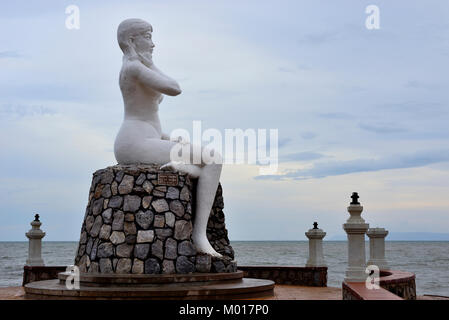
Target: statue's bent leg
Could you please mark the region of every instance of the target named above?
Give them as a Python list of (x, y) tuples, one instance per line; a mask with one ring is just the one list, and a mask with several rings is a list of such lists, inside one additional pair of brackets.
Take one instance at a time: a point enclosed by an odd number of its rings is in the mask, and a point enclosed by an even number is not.
[[(222, 256), (212, 247), (207, 238), (207, 225), (208, 221), (215, 197), (222, 168), (222, 164), (221, 155), (215, 153), (215, 162), (206, 164), (203, 160), (201, 164), (193, 164), (193, 158), (202, 158), (204, 148), (197, 149), (190, 145), (186, 148), (190, 151), (190, 161), (184, 162), (171, 159), (160, 168), (169, 168), (189, 174), (191, 177), (198, 178), (196, 193), (196, 205), (192, 237), (192, 239), (198, 252), (206, 253), (218, 257)], [(172, 147), (177, 143), (162, 141), (161, 145)], [(201, 155), (195, 157), (194, 152), (201, 152)], [(165, 150), (164, 154), (168, 155), (170, 153)]]
[(218, 185), (222, 167), (222, 164), (209, 164), (204, 166), (198, 179), (196, 194), (196, 210), (192, 236), (194, 244), (199, 252), (207, 253), (213, 256), (220, 257), (222, 256), (210, 245), (206, 235), (207, 225), (210, 214), (215, 197)]
[(160, 169), (170, 168), (172, 170), (181, 172), (186, 173), (191, 177), (195, 178), (199, 178), (202, 168), (195, 165), (187, 164), (181, 162), (175, 161), (171, 161), (161, 166)]

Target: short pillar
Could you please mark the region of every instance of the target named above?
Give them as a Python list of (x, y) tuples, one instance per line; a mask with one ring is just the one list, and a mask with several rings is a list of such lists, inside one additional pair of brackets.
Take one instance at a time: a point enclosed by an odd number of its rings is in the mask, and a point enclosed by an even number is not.
[(41, 245), (42, 239), (46, 234), (40, 229), (41, 223), (39, 220), (39, 215), (36, 213), (35, 218), (31, 223), (32, 228), (25, 234), (29, 241), (28, 258), (26, 261), (26, 265), (31, 266), (44, 266), (44, 262), (41, 256)]
[(361, 216), (363, 208), (358, 201), (359, 195), (355, 192), (351, 195), (352, 201), (347, 209), (351, 217), (343, 225), (343, 229), (346, 231), (348, 239), (348, 265), (346, 270), (345, 279), (346, 282), (365, 282), (367, 276), (365, 272), (366, 266), (365, 243), (365, 234), (369, 227), (369, 226)]
[(323, 253), (323, 249), (322, 240), (326, 234), (323, 230), (318, 228), (317, 222), (314, 222), (314, 228), (308, 230), (305, 234), (309, 240), (309, 257), (306, 264), (306, 267), (325, 267), (327, 266), (324, 259)]
[(370, 265), (377, 265), (380, 270), (384, 270), (388, 269), (388, 265), (387, 261), (385, 257), (385, 238), (388, 234), (388, 231), (383, 228), (369, 228), (367, 232), (367, 236), (369, 237), (370, 245), (370, 258), (367, 264)]

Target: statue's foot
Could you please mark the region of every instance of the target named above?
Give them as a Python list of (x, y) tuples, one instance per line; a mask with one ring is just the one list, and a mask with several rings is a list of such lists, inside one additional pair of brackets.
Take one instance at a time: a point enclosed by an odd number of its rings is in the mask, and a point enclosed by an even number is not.
[(201, 239), (203, 238), (195, 240), (194, 238), (193, 241), (197, 250), (197, 252), (204, 253), (208, 254), (214, 257), (220, 258), (224, 257), (216, 251), (215, 250), (210, 244), (207, 238), (203, 239)]

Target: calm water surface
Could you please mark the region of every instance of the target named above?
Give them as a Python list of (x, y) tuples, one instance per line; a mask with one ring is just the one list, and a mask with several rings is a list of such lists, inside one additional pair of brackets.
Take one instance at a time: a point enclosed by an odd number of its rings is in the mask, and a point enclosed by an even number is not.
[[(425, 294), (432, 294), (449, 296), (449, 242), (406, 242), (386, 241), (386, 256), (392, 269), (408, 271), (416, 274), (417, 293), (420, 295)], [(232, 245), (236, 253), (236, 259), (239, 265), (303, 265), (307, 262), (308, 250), (308, 241), (302, 241), (256, 241), (252, 242), (246, 241), (233, 241)], [(0, 242), (0, 287), (13, 286), (21, 286), (23, 266), (27, 258), (28, 242)], [(326, 261), (329, 267), (328, 272), (328, 286), (340, 287), (347, 263), (347, 244), (343, 241), (324, 241), (324, 253)], [(78, 242), (44, 242), (42, 252), (46, 265), (68, 265), (73, 264), (73, 258)]]

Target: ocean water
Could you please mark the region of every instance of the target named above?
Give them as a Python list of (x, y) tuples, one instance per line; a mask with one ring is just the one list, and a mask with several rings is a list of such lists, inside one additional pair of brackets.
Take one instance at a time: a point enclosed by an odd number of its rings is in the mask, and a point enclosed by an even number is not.
[[(429, 294), (449, 296), (449, 242), (414, 242), (386, 241), (386, 256), (392, 269), (412, 272), (416, 274), (417, 295)], [(238, 265), (305, 265), (308, 255), (308, 241), (235, 241), (231, 243), (235, 251)], [(22, 282), (22, 276), (23, 266), (27, 258), (28, 242), (0, 242), (0, 287), (15, 286), (20, 286)], [(347, 243), (343, 241), (324, 241), (323, 246), (325, 258), (328, 265), (328, 286), (340, 287), (347, 263)], [(73, 264), (74, 255), (78, 242), (43, 242), (42, 255), (46, 265), (68, 265)], [(368, 242), (367, 244), (367, 257), (368, 255)]]
[[(413, 272), (416, 276), (417, 295), (429, 294), (449, 296), (449, 242), (418, 242), (386, 241), (385, 248), (385, 253), (390, 269)], [(305, 265), (308, 257), (308, 241), (293, 241), (291, 242), (233, 242), (232, 245), (236, 253), (237, 265)], [(323, 248), (324, 257), (328, 266), (328, 287), (341, 287), (347, 264), (347, 241), (323, 241)], [(369, 243), (366, 241), (366, 255), (369, 259)]]

